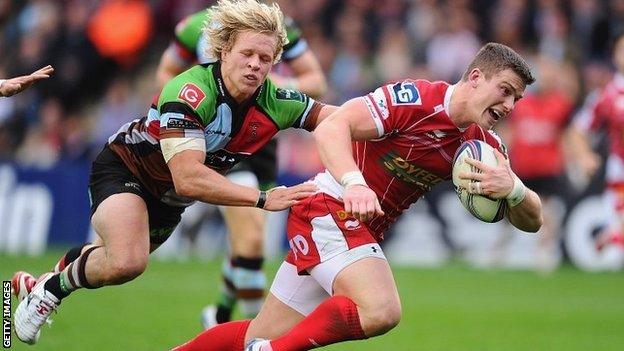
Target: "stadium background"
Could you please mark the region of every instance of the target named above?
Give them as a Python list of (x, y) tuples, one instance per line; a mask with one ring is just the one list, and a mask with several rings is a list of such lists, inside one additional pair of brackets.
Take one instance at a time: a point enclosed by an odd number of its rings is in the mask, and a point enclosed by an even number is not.
[[(57, 69), (52, 78), (15, 97), (0, 100), (0, 273), (6, 281), (17, 268), (42, 273), (67, 246), (84, 241), (90, 236), (86, 187), (90, 161), (106, 140), (123, 122), (144, 114), (155, 91), (154, 77), (157, 61), (172, 36), (174, 25), (186, 15), (206, 7), (212, 2), (192, 0), (59, 1), (45, 0), (17, 1), (0, 1), (0, 78), (24, 74), (50, 63)], [(487, 225), (472, 219), (461, 206), (449, 186), (438, 189), (427, 201), (413, 207), (397, 225), (384, 247), (395, 268), (404, 306), (402, 325), (386, 336), (370, 341), (334, 346), (332, 350), (542, 350), (618, 350), (624, 343), (624, 282), (621, 276), (624, 254), (615, 247), (597, 252), (593, 238), (606, 221), (599, 196), (602, 190), (602, 171), (591, 180), (581, 178), (573, 156), (567, 159), (568, 181), (563, 183), (558, 207), (562, 224), (555, 250), (544, 257), (535, 236), (512, 231), (503, 224)], [(589, 93), (601, 87), (611, 78), (610, 41), (624, 30), (624, 1), (571, 0), (477, 0), (473, 1), (397, 0), (374, 1), (292, 0), (280, 2), (284, 11), (295, 19), (327, 75), (330, 90), (321, 101), (337, 104), (364, 93), (389, 80), (411, 77), (456, 81), (477, 49), (488, 40), (508, 44), (536, 63), (543, 59), (551, 60), (557, 89), (573, 102), (572, 118)], [(215, 294), (219, 261), (225, 246), (223, 226), (216, 212), (204, 225), (203, 232), (192, 245), (179, 232), (156, 254), (146, 274), (124, 286), (77, 294), (60, 309), (53, 327), (46, 329), (37, 350), (65, 349), (156, 350), (173, 346), (198, 332), (198, 312)], [(321, 167), (309, 136), (287, 132), (280, 137), (280, 181), (287, 185), (306, 179)], [(273, 272), (283, 253), (283, 213), (269, 217), (267, 252)], [(605, 138), (598, 134), (595, 147), (605, 153)], [(25, 348), (14, 337), (13, 348)]]

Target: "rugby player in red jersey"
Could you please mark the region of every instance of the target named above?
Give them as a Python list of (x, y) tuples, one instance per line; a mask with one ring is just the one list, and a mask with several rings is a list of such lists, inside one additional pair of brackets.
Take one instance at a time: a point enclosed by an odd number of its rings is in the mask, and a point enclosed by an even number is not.
[(583, 170), (589, 175), (593, 175), (597, 170), (600, 164), (600, 157), (591, 150), (587, 138), (592, 132), (602, 128), (606, 130), (609, 140), (609, 153), (606, 163), (606, 190), (604, 194), (606, 209), (610, 222), (608, 227), (598, 237), (596, 245), (599, 250), (605, 246), (612, 244), (624, 249), (624, 111), (624, 34), (620, 34), (614, 42), (613, 55), (613, 62), (617, 70), (612, 80), (598, 95), (589, 95), (585, 105), (575, 118), (570, 134), (574, 152)]
[(285, 351), (307, 350), (343, 341), (363, 339), (385, 333), (398, 324), (401, 314), (400, 301), (391, 270), (379, 244), (385, 231), (404, 210), (437, 184), (451, 178), (453, 155), (462, 142), (471, 139), (483, 140), (497, 150), (498, 167), (489, 167), (475, 160), (468, 161), (481, 171), (461, 175), (477, 182), (468, 191), (496, 198), (506, 198), (509, 206), (507, 217), (514, 226), (524, 231), (537, 232), (542, 224), (541, 203), (537, 194), (526, 188), (513, 172), (504, 154), (505, 148), (498, 137), (489, 131), (500, 119), (506, 117), (534, 79), (526, 62), (510, 48), (501, 44), (489, 43), (480, 50), (457, 84), (410, 79), (382, 86), (368, 95), (350, 100), (320, 124), (314, 133), (326, 171), (313, 179), (320, 191), (291, 208), (287, 226), (287, 233), (291, 249), (275, 278), (266, 301), (258, 316), (252, 320), (226, 323), (206, 331), (175, 350)]

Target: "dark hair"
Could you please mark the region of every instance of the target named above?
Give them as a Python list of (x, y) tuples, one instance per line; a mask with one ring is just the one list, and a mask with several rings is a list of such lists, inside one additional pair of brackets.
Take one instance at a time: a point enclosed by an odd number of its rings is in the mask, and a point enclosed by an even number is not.
[(501, 44), (492, 42), (483, 46), (479, 51), (462, 76), (462, 81), (467, 81), (469, 74), (473, 69), (478, 68), (483, 72), (488, 79), (492, 76), (504, 70), (509, 69), (513, 70), (523, 81), (527, 85), (532, 84), (535, 80), (527, 63), (521, 56), (508, 46)]

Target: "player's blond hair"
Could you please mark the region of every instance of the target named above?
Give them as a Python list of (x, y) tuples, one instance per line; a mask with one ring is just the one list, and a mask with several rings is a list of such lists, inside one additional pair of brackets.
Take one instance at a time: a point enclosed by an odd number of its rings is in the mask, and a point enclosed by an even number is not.
[(221, 59), (221, 53), (230, 50), (233, 46), (240, 32), (249, 31), (267, 34), (276, 36), (277, 40), (274, 56), (274, 64), (280, 60), (284, 46), (288, 41), (282, 12), (276, 2), (270, 5), (262, 4), (255, 0), (219, 0), (217, 4), (208, 10), (210, 19), (204, 23), (204, 31), (207, 35), (209, 54), (217, 59)]

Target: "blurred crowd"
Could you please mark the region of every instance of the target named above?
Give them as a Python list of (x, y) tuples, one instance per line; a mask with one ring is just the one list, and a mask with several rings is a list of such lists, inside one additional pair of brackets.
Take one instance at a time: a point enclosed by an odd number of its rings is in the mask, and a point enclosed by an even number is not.
[[(561, 131), (590, 92), (603, 86), (612, 76), (610, 49), (613, 38), (624, 30), (624, 0), (383, 0), (279, 0), (282, 9), (296, 21), (313, 52), (317, 55), (328, 78), (329, 90), (322, 100), (337, 104), (372, 90), (384, 82), (406, 77), (457, 81), (470, 60), (483, 43), (491, 41), (507, 44), (523, 54), (534, 65), (538, 81), (529, 92), (553, 92), (548, 103), (564, 104)], [(156, 90), (155, 76), (156, 66), (161, 54), (173, 36), (174, 25), (187, 15), (209, 6), (211, 1), (185, 0), (7, 0), (0, 3), (0, 79), (24, 74), (51, 63), (56, 69), (53, 77), (18, 96), (0, 100), (0, 159), (41, 167), (49, 167), (62, 160), (71, 162), (90, 159), (123, 122), (144, 115)], [(313, 173), (317, 170), (308, 162), (299, 170), (292, 148), (282, 145), (280, 168), (302, 173)], [(299, 143), (300, 137), (287, 135), (282, 144)], [(301, 142), (299, 147), (312, 156), (313, 146)]]

